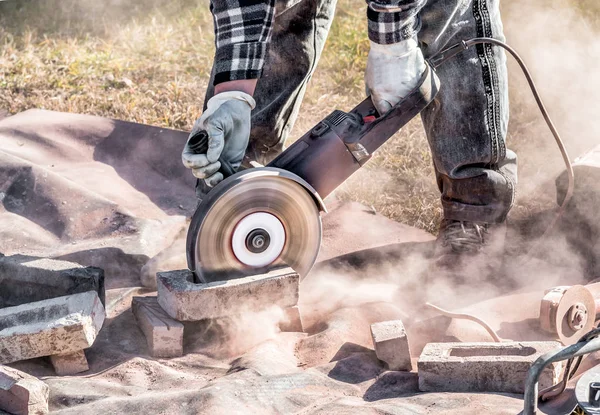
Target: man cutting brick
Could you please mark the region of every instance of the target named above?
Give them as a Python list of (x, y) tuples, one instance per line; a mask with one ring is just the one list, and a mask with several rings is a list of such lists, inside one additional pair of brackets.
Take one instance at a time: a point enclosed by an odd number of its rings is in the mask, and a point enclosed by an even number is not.
[[(211, 11), (214, 17), (216, 52), (204, 112), (193, 128), (192, 135), (202, 128), (209, 134), (209, 151), (205, 154), (196, 154), (186, 145), (182, 157), (184, 163), (199, 180), (199, 196), (223, 179), (218, 158), (226, 159), (237, 169), (245, 158), (266, 164), (281, 152), (298, 114), (307, 84), (319, 60), (334, 14), (336, 0), (211, 0)], [(477, 257), (485, 258), (501, 245), (505, 232), (504, 222), (513, 202), (517, 178), (516, 155), (505, 147), (508, 119), (507, 69), (503, 51), (490, 45), (478, 45), (444, 64), (437, 70), (442, 86), (437, 98), (421, 115), (431, 149), (443, 210), (436, 252), (436, 265), (445, 268), (463, 268)], [(367, 2), (367, 21), (370, 49), (365, 76), (366, 85), (380, 115), (386, 112), (413, 89), (425, 69), (425, 59), (446, 47), (465, 39), (486, 36), (503, 40), (503, 29), (499, 9), (499, 0), (380, 0)]]

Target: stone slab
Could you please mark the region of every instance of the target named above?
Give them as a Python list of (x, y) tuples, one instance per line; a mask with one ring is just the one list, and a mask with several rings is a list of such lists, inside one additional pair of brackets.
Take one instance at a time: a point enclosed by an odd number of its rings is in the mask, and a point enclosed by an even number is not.
[(161, 308), (156, 297), (133, 297), (132, 302), (132, 311), (136, 319), (141, 330), (146, 338), (150, 355), (154, 357), (161, 357), (166, 358), (183, 356), (183, 340), (184, 328), (183, 324), (172, 318)]
[(96, 292), (92, 291), (84, 293), (70, 295), (8, 308), (0, 309), (0, 364), (39, 357), (76, 352), (88, 348), (93, 344), (105, 318), (104, 308)]
[(16, 255), (8, 257), (0, 255), (0, 295), (2, 299), (0, 303), (0, 308), (19, 305), (74, 294), (90, 291), (96, 291), (103, 304), (105, 300), (104, 271), (96, 267), (85, 267), (75, 263), (45, 258), (33, 258)]
[(18, 370), (4, 366), (0, 366), (0, 414), (3, 411), (16, 415), (42, 415), (48, 413), (48, 407), (49, 389), (48, 385), (36, 378)]
[(194, 274), (188, 270), (161, 272), (157, 273), (158, 302), (168, 315), (180, 321), (195, 321), (241, 314), (250, 311), (257, 311), (275, 305), (284, 309), (297, 305), (299, 296), (299, 275), (290, 268), (282, 268), (265, 274), (218, 282), (204, 283), (194, 283)]
[[(431, 343), (426, 345), (418, 361), (419, 389), (424, 392), (487, 392), (510, 393), (524, 393), (525, 381), (528, 371), (535, 360), (544, 354), (562, 347), (559, 342), (512, 342), (490, 343), (483, 342), (469, 343)], [(541, 375), (539, 381), (540, 390), (558, 383), (563, 367), (562, 361), (548, 366)]]
[(412, 371), (412, 366), (411, 357), (407, 333), (401, 320), (394, 320), (390, 321), (380, 322), (371, 325), (371, 332), (374, 348), (378, 359), (384, 362), (388, 369), (396, 371)]
[(57, 375), (73, 375), (84, 372), (89, 370), (88, 362), (84, 351), (81, 350), (76, 352), (64, 354), (54, 355), (50, 356), (50, 360)]

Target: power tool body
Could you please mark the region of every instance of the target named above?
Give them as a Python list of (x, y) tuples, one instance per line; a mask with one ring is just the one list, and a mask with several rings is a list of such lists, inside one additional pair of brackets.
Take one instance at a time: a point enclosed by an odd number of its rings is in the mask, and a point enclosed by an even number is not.
[[(226, 178), (204, 197), (193, 215), (187, 238), (187, 251), (188, 265), (200, 282), (227, 280), (261, 272), (283, 265), (291, 266), (303, 277), (309, 272), (316, 260), (321, 242), (321, 227), (320, 212), (327, 211), (322, 199), (332, 192), (370, 159), (378, 148), (433, 101), (439, 89), (439, 80), (432, 68), (428, 66), (415, 89), (386, 114), (378, 115), (370, 96), (349, 112), (334, 111), (265, 167), (253, 168), (234, 173), (226, 161), (221, 159), (221, 171)], [(201, 153), (209, 145), (206, 133), (202, 132), (195, 137), (197, 152)]]

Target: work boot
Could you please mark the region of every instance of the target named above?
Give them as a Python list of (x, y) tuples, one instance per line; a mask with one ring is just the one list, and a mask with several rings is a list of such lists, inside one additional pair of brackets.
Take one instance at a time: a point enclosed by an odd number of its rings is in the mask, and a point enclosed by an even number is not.
[(500, 276), (502, 269), (502, 262), (506, 232), (506, 224), (493, 224), (451, 220), (445, 219), (441, 222), (437, 239), (433, 265), (429, 273), (444, 273), (456, 282), (473, 283), (487, 280), (496, 276)]

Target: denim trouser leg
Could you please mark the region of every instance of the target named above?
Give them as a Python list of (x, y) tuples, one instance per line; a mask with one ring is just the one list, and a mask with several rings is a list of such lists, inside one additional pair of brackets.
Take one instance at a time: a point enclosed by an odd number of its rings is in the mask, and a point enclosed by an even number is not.
[[(503, 222), (513, 203), (517, 174), (516, 154), (505, 147), (509, 110), (506, 59), (502, 49), (488, 45), (478, 45), (447, 61), (437, 71), (442, 86), (436, 100), (421, 114), (431, 149), (438, 184), (440, 189), (444, 215), (446, 219), (493, 223)], [(420, 13), (422, 25), (419, 37), (426, 58), (446, 47), (465, 39), (485, 36), (504, 40), (498, 0), (430, 0)]]
[[(259, 80), (254, 96), (257, 105), (252, 114), (252, 127), (247, 158), (266, 164), (280, 153), (297, 117), (307, 85), (316, 67), (325, 43), (335, 12), (336, 0), (277, 0), (275, 21), (268, 54), (262, 76)], [(213, 80), (211, 75), (206, 100), (214, 94), (212, 86)]]

